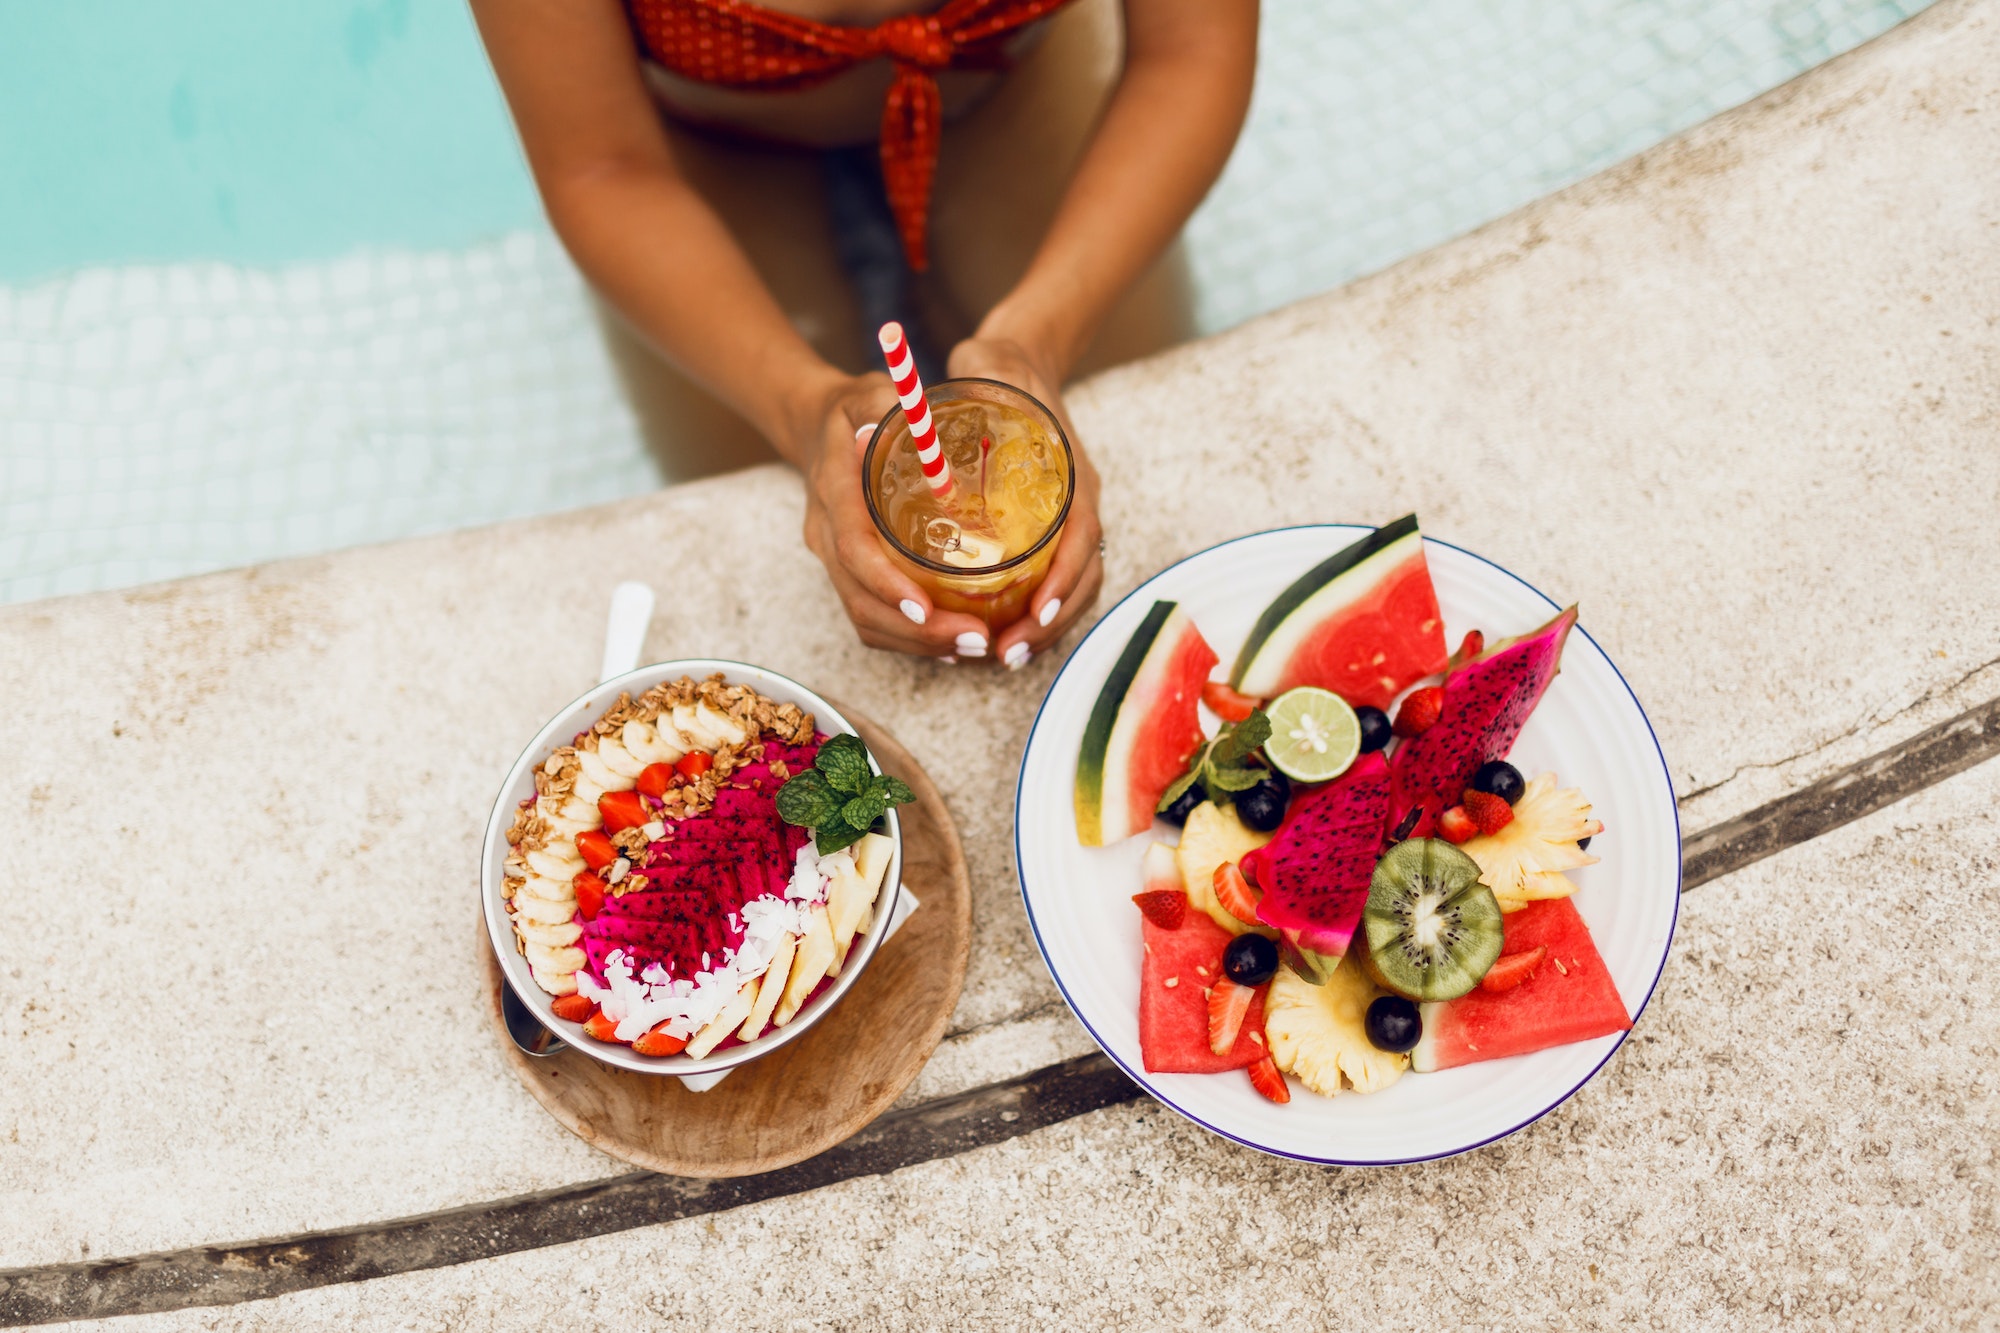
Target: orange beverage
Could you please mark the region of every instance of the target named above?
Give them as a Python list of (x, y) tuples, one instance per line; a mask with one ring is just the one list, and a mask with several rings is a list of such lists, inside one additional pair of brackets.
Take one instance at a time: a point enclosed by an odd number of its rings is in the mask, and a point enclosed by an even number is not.
[(1051, 412), (1035, 398), (1002, 382), (976, 378), (947, 379), (924, 389), (953, 481), (948, 495), (936, 495), (924, 478), (904, 412), (894, 408), (877, 427), (863, 459), (864, 491), (880, 538), (893, 557), (928, 591), (935, 607), (976, 615), (995, 631), (1021, 618), (1050, 563), (1074, 494), (1071, 445)]

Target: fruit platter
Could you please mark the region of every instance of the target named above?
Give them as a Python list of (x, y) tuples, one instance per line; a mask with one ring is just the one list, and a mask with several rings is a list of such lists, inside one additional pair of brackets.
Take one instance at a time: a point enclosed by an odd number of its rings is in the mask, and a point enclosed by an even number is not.
[(685, 1075), (720, 1071), (757, 1057), (803, 1032), (850, 987), (877, 947), (901, 878), (898, 806), (914, 798), (904, 781), (880, 771), (864, 742), (826, 702), (783, 677), (737, 663), (697, 662), (643, 668), (600, 686), (553, 719), (516, 763), (488, 824), (484, 876), (485, 922), (508, 985), (559, 1037), (600, 1061), (640, 1072)]
[(1576, 1091), (1609, 1059), (1648, 1001), (1670, 946), (1680, 887), (1680, 835), (1669, 776), (1643, 709), (1570, 606), (1553, 601), (1491, 561), (1422, 535), (1414, 515), (1376, 529), (1332, 524), (1255, 534), (1194, 555), (1149, 580), (1099, 621), (1053, 684), (1027, 744), (1017, 801), (1016, 854), (1031, 927), (1065, 999), (1112, 1058), (1161, 1101), (1216, 1132), (1271, 1153), (1332, 1164), (1391, 1164), (1461, 1153), (1530, 1124)]

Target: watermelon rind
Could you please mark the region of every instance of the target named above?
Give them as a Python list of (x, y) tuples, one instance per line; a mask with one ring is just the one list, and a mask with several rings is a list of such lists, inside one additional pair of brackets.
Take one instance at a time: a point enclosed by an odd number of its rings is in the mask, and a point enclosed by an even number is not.
[(1278, 692), (1285, 668), (1304, 639), (1323, 622), (1370, 591), (1382, 577), (1423, 549), (1416, 514), (1409, 514), (1382, 527), (1318, 564), (1285, 589), (1262, 613), (1245, 640), (1232, 670), (1229, 684), (1240, 693), (1266, 698)]
[[(1074, 800), (1079, 840), (1086, 846), (1106, 846), (1151, 827), (1150, 802), (1145, 802), (1148, 818), (1138, 821), (1133, 812), (1131, 758), (1145, 740), (1148, 726), (1156, 725), (1160, 691), (1171, 684), (1165, 675), (1188, 635), (1200, 640), (1199, 631), (1176, 602), (1159, 601), (1149, 610), (1111, 670), (1092, 709), (1079, 751)], [(1185, 710), (1189, 731), (1188, 753), (1201, 740), (1194, 706), (1199, 691), (1199, 680), (1169, 704)], [(1200, 653), (1207, 658), (1199, 677), (1205, 679), (1216, 658), (1203, 642)]]

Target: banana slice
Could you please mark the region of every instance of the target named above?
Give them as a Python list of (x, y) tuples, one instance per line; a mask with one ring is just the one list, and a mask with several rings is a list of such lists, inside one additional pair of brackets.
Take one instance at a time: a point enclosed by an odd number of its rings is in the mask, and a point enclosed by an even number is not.
[(719, 747), (720, 740), (702, 724), (696, 705), (675, 705), (672, 710), (673, 727), (689, 742), (687, 748), (711, 752)]
[(576, 907), (574, 900), (567, 902), (556, 902), (526, 895), (517, 894), (514, 900), (514, 914), (518, 922), (525, 921), (547, 926), (561, 925), (570, 922), (575, 915)]
[(515, 922), (516, 929), (524, 942), (550, 948), (573, 945), (583, 933), (581, 925), (568, 918), (560, 923), (547, 923), (523, 916)]
[(600, 739), (596, 753), (599, 759), (615, 774), (635, 779), (646, 764), (629, 752), (618, 737), (607, 736)]
[(750, 1014), (759, 987), (756, 982), (746, 982), (715, 1018), (690, 1041), (684, 1052), (689, 1057), (698, 1059), (704, 1057), (741, 1022)]
[(738, 1033), (741, 1040), (748, 1041), (755, 1040), (766, 1028), (787, 983), (796, 949), (798, 937), (786, 932), (781, 938), (771, 963), (759, 982), (755, 1004)]
[(621, 733), (621, 741), (628, 752), (645, 763), (673, 763), (680, 758), (682, 752), (667, 741), (652, 724), (637, 719), (626, 723)]
[(531, 974), (539, 987), (549, 994), (558, 997), (575, 993), (577, 988), (574, 972), (550, 974), (531, 967)]
[[(581, 856), (575, 854), (572, 845), (558, 841), (548, 847), (527, 852), (525, 859), (531, 872), (530, 878), (539, 877), (567, 885), (584, 866)], [(568, 858), (557, 854), (557, 847), (569, 847), (571, 854)]]
[(606, 789), (593, 780), (587, 772), (579, 771), (572, 787), (572, 800), (582, 801), (594, 811), (597, 807), (597, 803), (606, 793)]
[(702, 701), (695, 704), (695, 717), (702, 727), (721, 742), (731, 745), (740, 745), (748, 738), (748, 732), (732, 719), (706, 702)]
[(554, 903), (574, 905), (575, 897), (572, 879), (557, 880), (532, 873), (527, 879), (520, 882), (516, 889), (516, 895), (542, 899)]
[(627, 790), (634, 787), (636, 774), (629, 776), (618, 773), (597, 752), (589, 750), (578, 750), (581, 778), (586, 778), (605, 792)]
[(573, 973), (582, 968), (586, 960), (584, 950), (571, 946), (549, 947), (530, 942), (526, 946), (526, 955), (532, 969), (539, 973), (546, 972), (552, 976), (567, 973)]
[(571, 839), (584, 832), (599, 827), (601, 820), (595, 810), (590, 810), (587, 817), (572, 812), (567, 808), (581, 804), (572, 799), (559, 808), (542, 807), (541, 816), (548, 828), (563, 838)]
[(788, 981), (773, 1017), (775, 1026), (783, 1027), (791, 1021), (812, 991), (826, 975), (834, 955), (834, 943), (827, 910), (824, 905), (816, 905), (808, 913), (804, 932), (797, 947)]

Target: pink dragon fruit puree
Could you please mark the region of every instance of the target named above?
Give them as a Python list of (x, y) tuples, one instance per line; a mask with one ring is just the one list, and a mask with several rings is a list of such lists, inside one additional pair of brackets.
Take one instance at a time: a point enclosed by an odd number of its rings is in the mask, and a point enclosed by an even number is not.
[[(629, 1042), (664, 1021), (670, 1034), (689, 1038), (710, 1022), (747, 982), (766, 971), (783, 935), (801, 930), (801, 910), (825, 900), (826, 884), (807, 830), (784, 823), (774, 802), (782, 780), (772, 774), (772, 761), (782, 762), (790, 774), (811, 766), (824, 735), (816, 735), (813, 744), (799, 747), (766, 740), (764, 759), (738, 769), (707, 812), (665, 823), (665, 833), (648, 846), (644, 864), (628, 874), (643, 885), (606, 898), (594, 919), (581, 921), (586, 965), (577, 975), (578, 988), (617, 1022), (616, 1037)], [(717, 1049), (740, 1044), (732, 1034)]]

